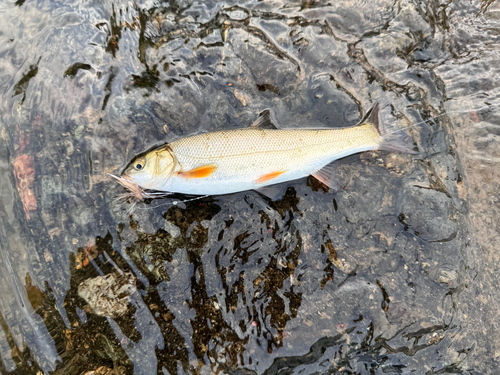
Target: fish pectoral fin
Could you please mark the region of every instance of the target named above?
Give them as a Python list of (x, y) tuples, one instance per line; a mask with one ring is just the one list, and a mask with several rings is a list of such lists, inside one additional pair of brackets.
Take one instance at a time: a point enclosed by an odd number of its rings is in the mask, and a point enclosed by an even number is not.
[(267, 109), (262, 112), (261, 112), (259, 116), (250, 126), (251, 128), (268, 129), (279, 129), (279, 128), (275, 123), (273, 116), (274, 117), (270, 109)]
[(276, 171), (260, 176), (256, 181), (256, 183), (260, 184), (266, 182), (275, 178), (279, 176), (285, 172), (286, 171)]
[(208, 177), (214, 173), (216, 171), (217, 167), (216, 165), (205, 165), (207, 166), (203, 166), (187, 171), (182, 171), (178, 173), (178, 176), (186, 179), (199, 178), (203, 178)]
[(314, 177), (322, 183), (335, 191), (337, 191), (339, 188), (338, 184), (335, 178), (336, 173), (337, 169), (337, 164), (335, 161), (329, 164), (328, 164), (319, 170), (311, 174)]

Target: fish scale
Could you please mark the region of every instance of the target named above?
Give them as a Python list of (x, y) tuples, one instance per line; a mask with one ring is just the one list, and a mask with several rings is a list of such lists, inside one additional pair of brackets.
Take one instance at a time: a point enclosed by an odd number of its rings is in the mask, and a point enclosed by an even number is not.
[(160, 190), (181, 192), (193, 194), (225, 194), (242, 190), (257, 189), (269, 184), (257, 183), (262, 176), (283, 171), (281, 175), (269, 180), (270, 184), (274, 184), (304, 177), (315, 172), (332, 161), (347, 155), (376, 148), (379, 135), (372, 124), (350, 128), (313, 130), (293, 130), (243, 129), (202, 134), (176, 141), (169, 145), (182, 170), (192, 170), (207, 165), (214, 165), (217, 169), (209, 176), (202, 179), (186, 179), (174, 175), (161, 186), (156, 187)]
[(378, 134), (374, 128), (372, 132), (366, 132), (371, 126), (367, 126), (362, 129), (352, 128), (306, 130), (243, 129), (216, 132), (197, 135), (173, 142), (170, 146), (176, 149), (176, 153), (192, 157), (205, 158), (228, 157), (238, 155), (260, 152), (289, 151), (298, 148), (316, 146), (326, 144), (331, 148), (331, 143), (335, 143), (335, 148), (341, 149), (358, 144), (364, 144), (374, 139)]

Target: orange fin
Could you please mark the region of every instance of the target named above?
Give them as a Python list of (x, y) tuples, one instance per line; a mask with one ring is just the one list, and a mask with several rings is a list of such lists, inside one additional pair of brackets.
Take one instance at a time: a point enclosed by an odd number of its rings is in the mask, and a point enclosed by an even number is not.
[(277, 172), (273, 172), (266, 174), (263, 175), (256, 180), (257, 183), (263, 183), (270, 180), (275, 178), (279, 176), (285, 172), (286, 171), (275, 171)]
[(203, 178), (208, 177), (214, 173), (216, 171), (217, 167), (216, 165), (205, 165), (207, 166), (203, 166), (187, 171), (178, 173), (179, 176), (186, 179), (197, 178)]

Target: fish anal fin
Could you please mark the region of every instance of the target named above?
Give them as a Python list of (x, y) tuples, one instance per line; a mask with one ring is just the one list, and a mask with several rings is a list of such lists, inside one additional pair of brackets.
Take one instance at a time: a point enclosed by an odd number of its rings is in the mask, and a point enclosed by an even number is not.
[(268, 173), (261, 176), (256, 180), (256, 183), (260, 184), (266, 182), (275, 178), (279, 176), (285, 172), (286, 171), (276, 171), (274, 172)]
[(279, 128), (275, 123), (273, 116), (273, 115), (270, 109), (267, 109), (262, 112), (261, 112), (259, 116), (250, 126), (251, 128), (268, 129), (279, 129)]
[(331, 162), (333, 163), (328, 164), (319, 170), (311, 174), (314, 177), (322, 183), (335, 191), (339, 189), (338, 183), (335, 177), (337, 169), (336, 162)]
[(216, 165), (206, 165), (187, 171), (183, 171), (178, 173), (178, 177), (179, 176), (186, 179), (199, 178), (204, 178), (208, 177), (214, 173), (216, 171), (217, 167)]

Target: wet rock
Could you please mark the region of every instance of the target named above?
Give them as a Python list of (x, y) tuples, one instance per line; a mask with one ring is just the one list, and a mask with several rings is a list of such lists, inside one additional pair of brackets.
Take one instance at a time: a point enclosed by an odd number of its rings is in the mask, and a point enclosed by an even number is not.
[(36, 198), (31, 187), (35, 177), (35, 173), (33, 157), (26, 154), (22, 154), (15, 159), (14, 164), (14, 173), (16, 181), (16, 185), (23, 207), (27, 220), (30, 220), (30, 211), (36, 210), (37, 206)]
[(123, 315), (128, 311), (129, 307), (130, 296), (136, 291), (135, 278), (132, 273), (125, 273), (121, 275), (114, 273), (105, 276), (101, 276), (83, 281), (78, 287), (78, 295), (86, 301), (95, 314), (103, 316), (115, 318)]
[(453, 209), (449, 200), (444, 193), (439, 192), (423, 188), (419, 188), (410, 196), (405, 197), (406, 202), (399, 217), (400, 222), (404, 225), (404, 230), (410, 230), (417, 236), (428, 242), (445, 242), (453, 240), (457, 234), (457, 224), (450, 219), (450, 213)]

